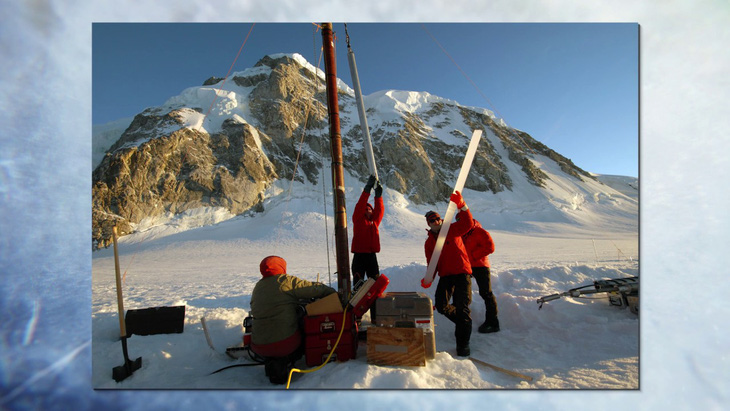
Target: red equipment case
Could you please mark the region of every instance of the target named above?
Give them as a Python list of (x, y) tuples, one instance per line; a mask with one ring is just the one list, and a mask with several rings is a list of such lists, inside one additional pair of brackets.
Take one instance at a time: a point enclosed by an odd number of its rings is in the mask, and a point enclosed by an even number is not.
[[(315, 315), (308, 315), (304, 317), (304, 331), (305, 335), (323, 334), (329, 336), (334, 334), (335, 338), (338, 336), (343, 324), (343, 312), (336, 313)], [(355, 323), (353, 313), (349, 310), (346, 314), (345, 327), (346, 330), (354, 327)]]
[[(343, 313), (331, 313), (304, 317), (305, 349), (305, 361), (308, 366), (315, 366), (323, 364), (336, 342), (339, 335), (343, 327)], [(357, 327), (353, 313), (348, 311), (345, 315), (344, 324), (344, 330), (336, 349), (332, 355), (331, 360), (336, 360), (341, 362), (356, 358), (358, 342), (357, 335)]]
[(353, 307), (353, 311), (356, 317), (361, 317), (371, 308), (378, 297), (382, 296), (389, 283), (389, 279), (384, 274), (380, 274), (374, 281), (371, 277), (362, 285), (348, 303)]
[[(308, 366), (317, 366), (322, 364), (327, 358), (337, 340), (339, 334), (331, 335), (316, 334), (314, 335), (305, 335), (305, 361)], [(351, 330), (347, 330), (343, 333), (330, 361), (337, 361), (341, 362), (356, 358), (358, 343), (356, 327)]]

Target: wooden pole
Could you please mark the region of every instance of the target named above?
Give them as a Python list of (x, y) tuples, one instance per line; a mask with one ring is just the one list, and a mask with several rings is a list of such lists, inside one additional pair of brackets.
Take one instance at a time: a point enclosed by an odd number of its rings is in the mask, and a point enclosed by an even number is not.
[(338, 282), (338, 292), (342, 301), (349, 299), (351, 284), (349, 261), (349, 253), (347, 227), (347, 219), (341, 134), (337, 92), (337, 78), (332, 23), (322, 23), (323, 51), (324, 56), (327, 98), (330, 130), (334, 200), (335, 237)]
[(117, 241), (117, 228), (115, 224), (112, 228), (112, 233), (114, 256), (115, 267), (116, 285), (117, 292), (118, 308), (120, 327), (120, 335), (122, 338), (126, 337), (126, 326), (125, 322), (124, 313), (123, 299), (121, 277)]

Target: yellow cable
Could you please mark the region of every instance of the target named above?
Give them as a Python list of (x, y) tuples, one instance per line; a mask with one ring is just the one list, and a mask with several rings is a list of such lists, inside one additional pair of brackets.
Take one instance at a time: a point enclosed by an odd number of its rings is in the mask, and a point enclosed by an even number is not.
[(309, 373), (314, 372), (320, 369), (326, 365), (335, 351), (338, 345), (342, 335), (344, 331), (347, 318), (345, 314), (346, 314), (347, 310), (347, 306), (346, 304), (343, 313), (343, 320), (341, 329), (338, 337), (333, 347), (324, 363), (314, 368), (306, 370), (302, 370), (295, 368), (293, 368), (290, 370), (287, 382), (286, 389), (289, 389), (290, 384), (292, 376), (294, 372), (305, 373)]

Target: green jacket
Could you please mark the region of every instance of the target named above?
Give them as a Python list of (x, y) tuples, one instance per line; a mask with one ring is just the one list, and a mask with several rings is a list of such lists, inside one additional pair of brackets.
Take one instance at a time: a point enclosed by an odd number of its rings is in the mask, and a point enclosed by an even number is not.
[(252, 343), (259, 345), (267, 344), (280, 341), (294, 334), (298, 327), (297, 307), (301, 300), (315, 299), (324, 297), (336, 292), (333, 288), (320, 283), (315, 283), (286, 274), (280, 274), (262, 278), (254, 287), (251, 298), (251, 314), (254, 318), (252, 333)]

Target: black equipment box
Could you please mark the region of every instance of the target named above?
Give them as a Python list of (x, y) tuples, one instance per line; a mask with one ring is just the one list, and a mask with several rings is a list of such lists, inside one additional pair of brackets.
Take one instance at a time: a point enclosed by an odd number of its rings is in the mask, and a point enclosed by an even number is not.
[(127, 310), (125, 318), (127, 335), (137, 334), (142, 336), (147, 335), (174, 333), (183, 333), (185, 314), (185, 306), (163, 306), (143, 309)]

